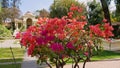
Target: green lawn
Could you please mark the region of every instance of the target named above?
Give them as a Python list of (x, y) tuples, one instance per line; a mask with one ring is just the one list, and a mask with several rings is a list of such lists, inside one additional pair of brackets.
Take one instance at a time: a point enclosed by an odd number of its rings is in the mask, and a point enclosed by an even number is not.
[(0, 38), (0, 43), (3, 43), (4, 41), (5, 40), (1, 40)]
[(21, 68), (21, 64), (15, 64), (17, 65), (13, 64), (7, 64), (3, 65), (0, 65), (0, 68)]
[[(9, 58), (11, 59), (0, 59), (0, 63), (10, 62), (14, 62), (13, 58)], [(17, 62), (20, 62), (24, 59), (22, 58), (15, 58), (16, 63)]]
[[(120, 58), (120, 51), (119, 53), (111, 51), (107, 51), (105, 50), (101, 52), (99, 52), (99, 54), (92, 57), (91, 60), (92, 61), (97, 61), (104, 60), (108, 60), (118, 58)], [(71, 59), (66, 63), (72, 63), (74, 61)], [(81, 60), (81, 62), (82, 62), (82, 61)]]
[(98, 62), (98, 60), (111, 59), (120, 58), (120, 52), (107, 51), (105, 49), (104, 51), (99, 53), (99, 54), (92, 57), (91, 60), (96, 61), (97, 60)]
[[(13, 62), (13, 58), (10, 48), (0, 48), (0, 62)], [(16, 59), (16, 61), (22, 61), (22, 59), (24, 55), (24, 49), (22, 48), (12, 48), (14, 55)]]

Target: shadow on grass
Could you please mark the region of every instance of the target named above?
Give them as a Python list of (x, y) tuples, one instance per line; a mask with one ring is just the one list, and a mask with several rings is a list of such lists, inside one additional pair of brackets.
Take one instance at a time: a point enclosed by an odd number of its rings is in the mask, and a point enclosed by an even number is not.
[(21, 68), (21, 64), (19, 63), (17, 64), (8, 64), (0, 65), (0, 68)]

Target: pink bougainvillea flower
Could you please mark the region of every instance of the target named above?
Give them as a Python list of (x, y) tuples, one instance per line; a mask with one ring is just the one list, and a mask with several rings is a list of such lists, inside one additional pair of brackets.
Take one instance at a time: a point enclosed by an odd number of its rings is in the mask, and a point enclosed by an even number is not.
[[(68, 16), (64, 16), (61, 18), (39, 18), (37, 24), (36, 22), (34, 26), (30, 26), (25, 32), (21, 33), (21, 35), (18, 34), (18, 37), (22, 37), (20, 39), (21, 44), (27, 48), (28, 48), (28, 55), (34, 56), (39, 55), (39, 60), (44, 61), (42, 60), (46, 61), (46, 57), (52, 59), (60, 58), (55, 61), (59, 64), (58, 60), (59, 61), (61, 61), (61, 64), (64, 60), (64, 58), (74, 58), (68, 54), (70, 54), (70, 52), (72, 52), (72, 54), (76, 54), (73, 56), (77, 59), (80, 59), (83, 54), (85, 56), (81, 58), (88, 57), (90, 55), (87, 49), (88, 46), (90, 49), (90, 50), (94, 48), (95, 47), (90, 47), (94, 44), (93, 41), (97, 40), (93, 38), (102, 38), (109, 39), (109, 37), (113, 36), (112, 32), (113, 30), (112, 26), (109, 25), (109, 23), (106, 23), (107, 22), (104, 18), (103, 22), (105, 22), (101, 25), (102, 24), (92, 25), (88, 26), (90, 27), (85, 27), (85, 25), (87, 25), (86, 17), (84, 16), (80, 16), (83, 14), (78, 14), (82, 12), (83, 9), (79, 7), (72, 4), (71, 8), (70, 6), (70, 10), (67, 15)], [(46, 53), (49, 52), (51, 53)], [(97, 43), (99, 43), (98, 41)], [(73, 50), (71, 51), (69, 50)], [(56, 56), (53, 56), (54, 55)], [(81, 57), (78, 57), (79, 56)]]
[(87, 56), (90, 54), (88, 52), (84, 52), (84, 55)]
[(47, 36), (48, 32), (47, 30), (43, 30), (42, 32), (41, 30), (41, 35), (43, 36)]
[(33, 44), (31, 44), (28, 49), (28, 55), (32, 55), (33, 51), (35, 47)]
[(53, 41), (55, 38), (55, 36), (49, 35), (51, 36), (46, 36), (46, 40), (51, 41)]
[(18, 32), (15, 37), (15, 39), (20, 39), (21, 35), (21, 34), (22, 33)]
[(68, 15), (69, 18), (72, 18), (73, 14), (73, 12), (69, 12)]
[(36, 43), (40, 46), (41, 45), (45, 45), (46, 42), (44, 38), (40, 37), (36, 39)]
[(78, 10), (79, 13), (83, 12), (83, 10), (84, 9), (80, 8)]
[(104, 24), (105, 23), (109, 23), (107, 21), (107, 19), (103, 19)]
[(83, 48), (83, 46), (82, 45), (78, 45), (76, 48), (77, 51)]
[(83, 20), (86, 20), (86, 16), (81, 16), (82, 21)]
[(73, 3), (72, 6), (70, 8), (71, 11), (77, 11), (78, 10), (78, 6), (75, 6)]
[(96, 24), (98, 25), (91, 25), (90, 27), (90, 31), (94, 34), (101, 37), (104, 37), (104, 34), (100, 28), (100, 24)]
[(66, 46), (66, 47), (70, 49), (74, 49), (74, 47), (72, 43), (73, 42), (68, 42)]
[(114, 30), (112, 26), (111, 27), (109, 23), (105, 23), (104, 25), (105, 31), (104, 29), (105, 37), (108, 38), (112, 36), (113, 36), (115, 35), (111, 32)]
[(64, 49), (63, 45), (59, 43), (54, 43), (50, 45), (51, 50), (54, 52), (59, 53), (63, 51)]

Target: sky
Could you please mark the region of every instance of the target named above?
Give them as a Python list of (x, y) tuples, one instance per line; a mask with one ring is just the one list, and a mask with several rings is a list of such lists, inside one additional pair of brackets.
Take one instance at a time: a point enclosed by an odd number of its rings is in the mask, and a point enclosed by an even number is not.
[[(49, 10), (50, 5), (55, 1), (53, 0), (21, 0), (20, 10), (21, 10), (23, 14), (27, 12), (27, 11), (34, 12), (37, 10), (43, 9), (44, 7), (44, 9)], [(89, 1), (91, 0), (80, 0), (78, 1), (83, 2)]]
[(21, 0), (20, 10), (21, 10), (23, 14), (27, 12), (27, 11), (34, 12), (37, 10), (43, 9), (43, 8), (47, 10), (49, 10), (50, 5), (53, 3), (53, 0)]
[[(34, 12), (37, 10), (40, 10), (44, 8), (45, 9), (49, 11), (50, 6), (53, 2), (55, 0), (21, 0), (20, 10), (21, 10), (24, 15), (27, 11)], [(110, 7), (111, 11), (112, 10), (116, 9), (114, 8), (114, 4), (112, 3)], [(92, 1), (90, 0), (79, 0), (79, 2), (84, 2), (86, 4), (87, 1)]]

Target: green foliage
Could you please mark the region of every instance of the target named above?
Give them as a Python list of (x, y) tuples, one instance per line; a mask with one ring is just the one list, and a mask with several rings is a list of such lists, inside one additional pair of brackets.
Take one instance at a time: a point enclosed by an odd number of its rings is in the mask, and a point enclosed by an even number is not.
[(88, 20), (89, 24), (93, 25), (98, 24), (102, 24), (103, 17), (102, 8), (100, 5), (100, 3), (98, 3), (94, 0), (93, 2), (89, 2), (88, 5), (89, 6), (88, 13)]
[(20, 28), (20, 32), (22, 32), (26, 30), (25, 26), (21, 26)]
[(111, 0), (105, 0), (108, 6), (109, 4), (110, 6)]
[[(85, 8), (85, 6), (81, 3), (77, 2), (79, 1), (71, 0), (54, 0), (54, 3), (51, 5), (50, 10), (50, 17), (54, 18), (55, 17), (62, 18), (60, 17), (66, 16), (69, 11), (70, 8), (72, 4), (76, 5), (80, 7)], [(84, 11), (85, 11), (85, 10), (84, 9)]]
[(11, 31), (6, 28), (5, 26), (1, 25), (0, 26), (0, 37), (8, 37), (12, 36)]
[(117, 21), (120, 22), (120, 0), (115, 0), (116, 7), (115, 16)]
[(111, 21), (110, 16), (109, 5), (108, 7), (109, 3), (110, 0), (108, 1), (104, 0), (100, 0), (104, 14), (104, 18), (106, 19), (108, 23), (110, 23), (111, 26)]
[(40, 17), (48, 17), (49, 16), (49, 12), (47, 10), (43, 9), (39, 11), (40, 13)]

